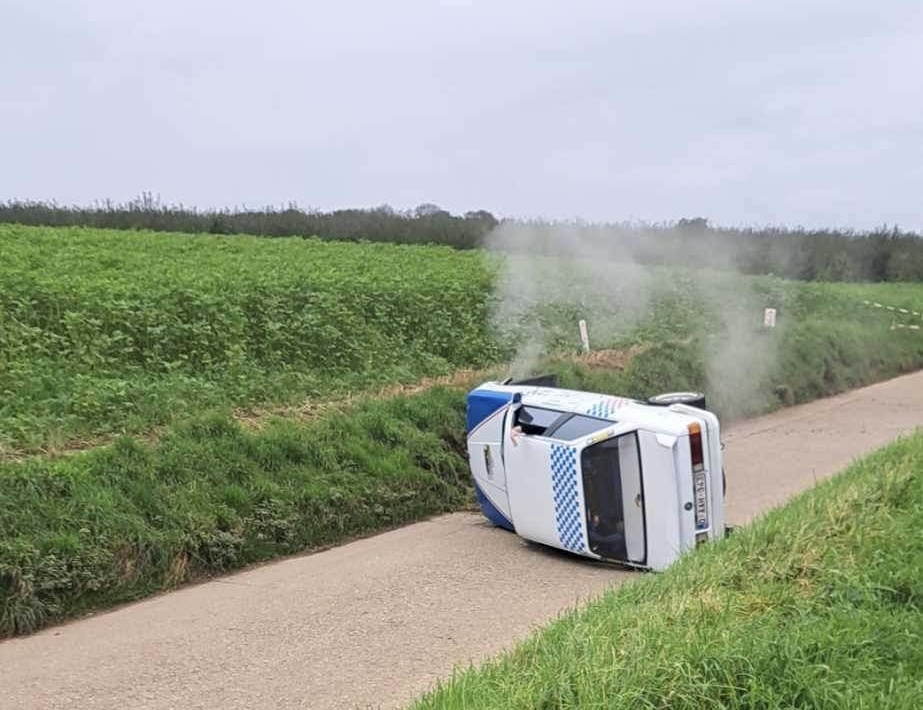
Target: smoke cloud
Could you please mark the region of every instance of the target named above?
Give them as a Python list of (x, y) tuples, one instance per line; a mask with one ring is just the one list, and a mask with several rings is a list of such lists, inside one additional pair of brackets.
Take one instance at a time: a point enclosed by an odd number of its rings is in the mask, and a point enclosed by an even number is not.
[[(485, 248), (503, 257), (503, 266), (496, 287), (492, 326), (500, 338), (515, 351), (510, 374), (515, 377), (533, 375), (541, 357), (562, 352), (573, 352), (581, 348), (578, 321), (587, 320), (591, 350), (623, 346), (634, 340), (689, 339), (698, 346), (705, 365), (707, 395), (720, 402), (752, 402), (766, 394), (764, 384), (777, 362), (776, 338), (767, 336), (762, 325), (764, 308), (779, 306), (766, 297), (767, 281), (734, 273), (737, 255), (724, 244), (720, 250), (709, 244), (706, 230), (675, 231), (671, 239), (662, 239), (663, 231), (634, 226), (599, 227), (581, 224), (545, 224), (508, 221), (500, 224), (486, 239)], [(657, 266), (655, 264), (684, 262), (684, 253), (692, 255), (684, 268)]]

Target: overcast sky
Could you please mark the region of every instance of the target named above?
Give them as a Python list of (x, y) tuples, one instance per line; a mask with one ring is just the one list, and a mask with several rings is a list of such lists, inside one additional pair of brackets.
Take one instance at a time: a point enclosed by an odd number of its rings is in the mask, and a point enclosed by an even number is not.
[(642, 2), (609, 0), (340, 0), (336, 2), (200, 0), (0, 0), (0, 197), (82, 203), (108, 198), (123, 202), (149, 190), (167, 202), (206, 207), (279, 205), (289, 201), (320, 209), (387, 204), (403, 209), (430, 201), (454, 212), (485, 208), (503, 216), (664, 221), (699, 215), (725, 225), (770, 224), (867, 228), (886, 223), (923, 230), (923, 4), (918, 0), (839, 1), (727, 0)]

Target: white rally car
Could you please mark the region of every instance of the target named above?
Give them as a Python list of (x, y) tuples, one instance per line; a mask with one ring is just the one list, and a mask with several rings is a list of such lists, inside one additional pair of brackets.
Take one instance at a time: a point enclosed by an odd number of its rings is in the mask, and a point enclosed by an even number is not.
[(704, 408), (704, 396), (694, 393), (672, 393), (644, 401), (558, 388), (551, 377), (526, 381), (482, 384), (467, 395), (467, 439), (469, 460), (480, 509), (490, 521), (529, 540), (591, 558), (649, 570), (662, 570), (699, 543), (725, 536), (724, 483), (719, 420)]

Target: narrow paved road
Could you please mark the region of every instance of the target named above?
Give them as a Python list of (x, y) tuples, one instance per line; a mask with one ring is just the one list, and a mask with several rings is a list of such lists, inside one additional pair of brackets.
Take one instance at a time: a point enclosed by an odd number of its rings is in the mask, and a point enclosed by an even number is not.
[[(316, 554), (272, 564), (0, 644), (0, 709), (114, 709), (395, 708), (405, 704), (462, 663), (475, 662), (506, 647), (567, 608), (633, 575), (573, 559), (526, 544), (513, 535), (490, 527), (474, 514), (453, 514)], [(787, 410), (741, 424), (726, 432), (730, 522), (741, 523), (847, 465), (851, 460), (923, 424), (923, 372), (833, 398)]]

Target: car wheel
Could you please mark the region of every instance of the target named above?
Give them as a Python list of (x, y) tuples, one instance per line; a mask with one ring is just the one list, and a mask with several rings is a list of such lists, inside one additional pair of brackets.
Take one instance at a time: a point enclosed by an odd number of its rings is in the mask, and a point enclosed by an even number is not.
[(647, 399), (648, 404), (659, 406), (669, 406), (675, 404), (682, 404), (702, 409), (706, 409), (706, 398), (703, 393), (695, 392), (670, 392), (656, 395)]

